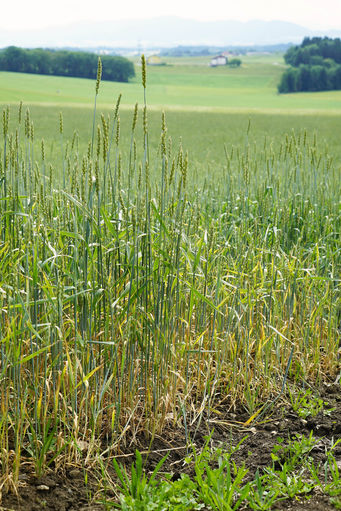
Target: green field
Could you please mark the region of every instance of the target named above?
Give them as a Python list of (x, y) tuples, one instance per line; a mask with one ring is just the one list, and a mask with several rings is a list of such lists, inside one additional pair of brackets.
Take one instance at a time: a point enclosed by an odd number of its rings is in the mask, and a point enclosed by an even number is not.
[[(313, 417), (338, 423), (339, 401), (332, 407), (319, 398), (318, 387), (329, 381), (339, 397), (340, 245), (340, 145), (341, 93), (278, 96), (275, 88), (282, 64), (280, 56), (245, 57), (242, 69), (210, 69), (201, 59), (184, 64), (175, 58), (169, 66), (148, 69), (147, 100), (152, 107), (143, 109), (143, 90), (138, 78), (131, 84), (100, 83), (94, 124), (94, 81), (0, 73), (0, 98), (3, 108), (0, 160), (0, 489), (7, 509), (17, 506), (8, 496), (32, 485), (31, 509), (48, 508), (55, 473), (72, 480), (71, 467), (82, 475), (67, 488), (64, 509), (68, 508), (76, 485), (84, 485), (87, 500), (104, 504), (99, 509), (189, 511), (246, 509), (267, 510), (284, 499), (290, 506), (314, 492), (340, 507), (341, 475), (336, 460), (338, 439), (324, 439), (325, 458), (313, 458), (319, 441), (306, 431), (291, 441), (274, 438), (281, 433), (291, 435), (291, 419), (303, 427)], [(274, 416), (281, 418), (265, 430), (264, 448), (272, 442), (274, 451), (266, 469), (255, 472), (251, 454), (257, 443), (256, 432)], [(151, 471), (166, 452), (172, 457), (179, 448), (185, 457), (168, 464), (161, 482), (144, 474), (148, 455), (154, 455)], [(247, 449), (237, 463), (231, 457), (234, 432), (251, 436)], [(204, 439), (215, 427), (231, 440), (229, 447)], [(123, 93), (123, 107), (115, 111), (117, 93)], [(116, 455), (127, 461), (127, 469), (117, 466)], [(251, 476), (247, 478), (243, 458), (247, 457)], [(179, 478), (188, 463), (190, 475)], [(134, 451), (135, 446), (144, 451), (144, 459)], [(137, 456), (133, 469), (130, 455)]]
[[(305, 93), (286, 95), (279, 95), (276, 88), (284, 68), (282, 54), (258, 57), (243, 57), (243, 65), (240, 69), (220, 68), (210, 68), (206, 59), (192, 59), (184, 66), (179, 59), (164, 59), (170, 65), (161, 67), (153, 66), (148, 67), (148, 104), (156, 108), (204, 111), (208, 109), (212, 111), (245, 111), (283, 113), (317, 113), (341, 114), (341, 91), (335, 91), (310, 94)], [(91, 105), (93, 86), (91, 80), (70, 78), (28, 75), (1, 72), (1, 102), (17, 102), (22, 100), (27, 103), (46, 104)], [(101, 94), (99, 99), (101, 106), (111, 106), (118, 94), (122, 93), (122, 105), (132, 105), (137, 101), (141, 103), (143, 98), (139, 80), (139, 68), (136, 64), (136, 78), (128, 84), (103, 82), (101, 86)]]
[[(250, 140), (258, 145), (266, 139), (280, 145), (283, 134), (306, 129), (311, 133), (316, 133), (321, 144), (326, 144), (331, 155), (341, 161), (341, 147), (339, 143), (339, 132), (341, 128), (341, 91), (284, 95), (277, 94), (276, 86), (284, 68), (283, 55), (244, 56), (241, 69), (209, 68), (207, 58), (178, 59), (172, 58), (165, 59), (168, 66), (148, 66), (148, 93), (150, 140), (152, 148), (157, 146), (162, 108), (166, 111), (169, 133), (176, 143), (181, 135), (185, 149), (190, 152), (192, 162), (203, 164), (221, 163), (224, 153), (224, 144), (229, 146), (243, 144), (248, 124), (251, 119)], [(30, 109), (35, 126), (37, 139), (45, 138), (48, 150), (54, 143), (59, 123), (59, 111), (63, 110), (66, 136), (70, 137), (76, 129), (85, 145), (90, 135), (93, 99), (93, 81), (84, 79), (29, 75), (2, 72), (0, 76), (0, 103), (17, 105), (22, 100)], [(98, 112), (110, 113), (119, 94), (122, 94), (121, 109), (122, 130), (126, 135), (130, 130), (132, 106), (137, 102), (143, 104), (143, 93), (139, 82), (140, 66), (135, 63), (137, 77), (129, 84), (102, 82), (98, 103)], [(205, 123), (205, 130), (200, 129)]]
[[(339, 141), (339, 134), (341, 127), (341, 91), (285, 95), (278, 95), (275, 89), (284, 66), (282, 55), (243, 56), (243, 65), (240, 69), (210, 68), (205, 58), (179, 59), (166, 59), (168, 66), (148, 67), (148, 94), (150, 139), (151, 147), (157, 148), (162, 109), (166, 110), (169, 133), (176, 143), (181, 135), (185, 149), (190, 153), (191, 161), (197, 165), (217, 163), (221, 164), (224, 159), (224, 143), (228, 146), (244, 144), (247, 125), (251, 119), (251, 129), (249, 139), (259, 145), (266, 138), (278, 145), (285, 133), (307, 129), (310, 134), (316, 133), (321, 144), (327, 146), (330, 153), (337, 161), (341, 161), (341, 147)], [(29, 106), (35, 126), (37, 139), (45, 138), (48, 150), (55, 145), (54, 140), (59, 124), (59, 111), (63, 110), (66, 136), (71, 137), (75, 129), (79, 134), (81, 143), (86, 144), (90, 135), (93, 98), (93, 84), (92, 80), (9, 73), (0, 73), (0, 102), (17, 104), (22, 100), (25, 106)], [(136, 63), (136, 79), (128, 84), (102, 82), (98, 103), (98, 112), (110, 113), (116, 101), (118, 94), (122, 93), (121, 117), (123, 134), (129, 134), (132, 108), (135, 102), (143, 103), (143, 94), (139, 81), (139, 67)]]

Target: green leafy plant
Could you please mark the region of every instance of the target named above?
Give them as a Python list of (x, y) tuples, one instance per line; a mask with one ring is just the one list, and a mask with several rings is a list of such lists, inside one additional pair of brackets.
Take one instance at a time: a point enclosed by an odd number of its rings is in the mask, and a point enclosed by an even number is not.
[(203, 502), (214, 510), (225, 511), (236, 511), (246, 499), (249, 492), (249, 484), (243, 485), (243, 481), (248, 471), (245, 466), (239, 467), (231, 459), (232, 454), (237, 450), (245, 438), (234, 448), (229, 451), (231, 452), (224, 453), (220, 449), (217, 461), (219, 467), (215, 468), (211, 468), (212, 458), (212, 453), (209, 448), (210, 435), (206, 440), (204, 447), (198, 456), (193, 446), (195, 461), (195, 480), (198, 487), (199, 497)]
[(121, 494), (121, 501), (122, 509), (130, 509), (129, 506), (136, 506), (132, 509), (145, 509), (145, 506), (150, 499), (150, 490), (157, 486), (156, 476), (169, 455), (167, 455), (161, 459), (150, 476), (148, 477), (144, 471), (142, 457), (140, 452), (136, 449), (136, 460), (131, 467), (131, 474), (129, 475), (123, 465), (118, 464), (115, 458), (113, 460), (114, 469), (121, 484), (118, 488), (118, 490)]
[(117, 489), (119, 493), (119, 502), (112, 502), (104, 501), (105, 507), (114, 507), (126, 511), (142, 510), (179, 511), (198, 511), (205, 506), (199, 499), (197, 485), (188, 475), (184, 474), (176, 481), (171, 480), (171, 474), (163, 474), (162, 479), (155, 479), (168, 456), (163, 457), (148, 478), (143, 468), (142, 457), (139, 451), (136, 451), (136, 459), (131, 468), (131, 474), (127, 472), (123, 465), (119, 464), (114, 460), (114, 469), (119, 480), (120, 484)]
[(328, 415), (334, 410), (330, 408), (326, 409), (327, 402), (323, 401), (323, 399), (313, 395), (311, 390), (308, 390), (303, 392), (304, 391), (294, 392), (290, 393), (290, 399), (293, 409), (300, 417), (305, 419), (310, 416), (314, 417), (322, 411), (324, 415)]
[(285, 498), (293, 498), (298, 495), (304, 495), (309, 494), (316, 485), (315, 483), (305, 480), (304, 476), (305, 470), (304, 468), (299, 471), (293, 471), (291, 467), (288, 464), (284, 463), (280, 470), (275, 470), (272, 468), (266, 468), (266, 478), (267, 486), (270, 487), (275, 488), (278, 494)]
[(275, 502), (279, 500), (278, 495), (280, 494), (280, 490), (277, 486), (273, 485), (269, 485), (267, 480), (266, 475), (261, 476), (257, 468), (254, 481), (250, 482), (250, 491), (247, 497), (248, 505), (254, 510), (261, 511), (265, 511), (270, 510)]
[(311, 432), (307, 438), (305, 435), (296, 434), (293, 438), (291, 438), (286, 446), (282, 438), (278, 438), (278, 443), (274, 446), (271, 455), (273, 462), (284, 466), (284, 464), (292, 470), (299, 464), (301, 465), (306, 463), (309, 458), (309, 454), (316, 444), (316, 440)]
[[(292, 498), (299, 495), (308, 495), (318, 483), (315, 477), (312, 481), (308, 476), (313, 472), (311, 467), (314, 467), (310, 453), (316, 444), (316, 440), (311, 432), (309, 436), (300, 435), (296, 435), (285, 445), (284, 440), (280, 437), (277, 444), (273, 448), (271, 455), (273, 463), (272, 467), (267, 467), (262, 478), (262, 486), (260, 486), (260, 478), (256, 479), (256, 487), (258, 491), (257, 497), (260, 495), (273, 500)], [(257, 498), (256, 505), (260, 502), (266, 510), (267, 500)]]
[(340, 439), (333, 443), (332, 441), (332, 446), (328, 449), (326, 449), (326, 460), (322, 466), (320, 462), (317, 466), (312, 460), (309, 464), (308, 468), (313, 480), (323, 493), (324, 494), (329, 496), (332, 504), (337, 509), (341, 509), (341, 475), (339, 466), (333, 452), (335, 448), (341, 441)]
[(243, 485), (243, 480), (248, 471), (244, 466), (238, 468), (235, 463), (230, 461), (224, 456), (218, 460), (218, 468), (214, 469), (210, 468), (207, 463), (203, 469), (195, 466), (196, 474), (195, 479), (197, 483), (199, 492), (199, 496), (205, 504), (211, 506), (213, 509), (221, 511), (236, 511), (245, 501), (249, 492), (249, 484)]
[(341, 471), (338, 464), (333, 452), (336, 446), (341, 443), (341, 439), (338, 439), (327, 452), (327, 459), (324, 465), (324, 480), (323, 491), (331, 497), (335, 506), (336, 507), (341, 508)]

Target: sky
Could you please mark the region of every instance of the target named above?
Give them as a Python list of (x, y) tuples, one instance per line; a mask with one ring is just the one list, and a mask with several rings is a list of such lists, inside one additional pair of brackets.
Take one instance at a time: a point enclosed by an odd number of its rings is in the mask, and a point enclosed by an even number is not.
[(203, 0), (174, 0), (166, 2), (158, 0), (132, 0), (128, 1), (108, 0), (59, 0), (52, 2), (44, 0), (19, 0), (20, 6), (16, 0), (2, 2), (1, 10), (0, 29), (15, 30), (27, 30), (43, 28), (80, 21), (96, 21), (126, 19), (141, 19), (162, 16), (175, 16), (186, 18), (211, 21), (218, 20), (232, 20), (247, 21), (253, 19), (266, 20), (280, 20), (293, 22), (312, 29), (341, 29), (341, 0), (211, 0), (207, 2)]

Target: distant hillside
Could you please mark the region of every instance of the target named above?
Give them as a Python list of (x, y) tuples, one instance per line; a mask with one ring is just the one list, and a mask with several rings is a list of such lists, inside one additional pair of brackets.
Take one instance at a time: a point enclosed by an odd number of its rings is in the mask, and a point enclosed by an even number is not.
[[(330, 35), (327, 31), (322, 33), (318, 31), (313, 31), (296, 24), (280, 21), (267, 21), (255, 20), (247, 22), (229, 21), (204, 22), (176, 17), (162, 17), (144, 20), (128, 20), (93, 22), (82, 22), (40, 30), (10, 31), (4, 29), (0, 30), (0, 47), (14, 45), (27, 47), (48, 46), (86, 46), (135, 47), (139, 45), (143, 48), (153, 46), (167, 47), (181, 45), (206, 45), (210, 46), (231, 45), (267, 45), (292, 42), (300, 43), (305, 36), (322, 35)], [(333, 31), (333, 36), (341, 35), (341, 28), (339, 33)]]

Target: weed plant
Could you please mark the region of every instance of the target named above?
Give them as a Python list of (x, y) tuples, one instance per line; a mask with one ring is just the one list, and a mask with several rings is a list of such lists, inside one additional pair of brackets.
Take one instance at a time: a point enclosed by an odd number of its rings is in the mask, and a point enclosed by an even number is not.
[[(36, 140), (31, 113), (20, 104), (18, 113), (4, 109), (0, 169), (0, 406), (1, 486), (5, 491), (17, 483), (22, 456), (30, 457), (39, 476), (52, 464), (57, 468), (67, 462), (91, 461), (115, 453), (142, 432), (151, 440), (165, 428), (198, 424), (204, 415), (209, 427), (220, 404), (229, 409), (240, 401), (252, 417), (266, 401), (277, 398), (287, 377), (300, 384), (302, 380), (320, 381), (337, 373), (340, 255), (340, 185), (338, 171), (328, 154), (320, 151), (315, 141), (306, 132), (289, 134), (275, 152), (270, 143), (254, 147), (246, 136), (244, 146), (226, 151), (226, 160), (220, 167), (198, 175), (181, 145), (175, 148), (168, 136), (165, 115), (160, 120), (161, 130), (158, 154), (150, 160), (145, 68), (143, 64), (144, 104), (132, 112), (129, 156), (122, 158), (119, 101), (110, 116), (102, 115), (99, 125), (94, 124), (86, 153), (80, 153), (77, 132), (71, 140), (64, 140), (62, 114), (60, 120), (60, 163), (54, 166), (47, 161), (44, 140)], [(14, 132), (9, 130), (9, 117), (18, 116)], [(99, 449), (103, 437), (110, 440), (104, 454)], [(95, 98), (100, 92), (100, 71), (96, 81)], [(138, 123), (142, 124), (141, 140), (136, 136)]]
[[(123, 510), (145, 510), (149, 509), (182, 511), (203, 509), (222, 511), (234, 511), (238, 509), (250, 509), (260, 511), (270, 511), (279, 501), (296, 499), (302, 502), (309, 500), (314, 494), (322, 492), (328, 497), (335, 508), (339, 509), (341, 490), (340, 474), (333, 453), (338, 442), (331, 442), (331, 447), (326, 450), (326, 460), (323, 467), (316, 465), (310, 454), (318, 442), (310, 433), (309, 437), (298, 435), (289, 441), (289, 445), (284, 447), (282, 438), (278, 438), (279, 443), (274, 446), (272, 454), (273, 464), (262, 471), (258, 469), (253, 477), (246, 482), (247, 470), (244, 465), (238, 466), (231, 459), (232, 454), (238, 451), (245, 438), (231, 451), (223, 453), (221, 448), (213, 449), (209, 446), (211, 435), (207, 437), (201, 452), (197, 453), (193, 445), (195, 475), (193, 479), (184, 474), (176, 481), (172, 483), (171, 474), (165, 474), (160, 478), (160, 470), (166, 458), (160, 461), (149, 479), (143, 469), (141, 454), (136, 451), (136, 463), (133, 464), (131, 477), (114, 459), (115, 470), (122, 485), (119, 489), (119, 501), (113, 501), (108, 499), (104, 501), (108, 509), (117, 508)], [(218, 461), (218, 468), (211, 468), (213, 459)], [(321, 467), (324, 474), (321, 479)]]

